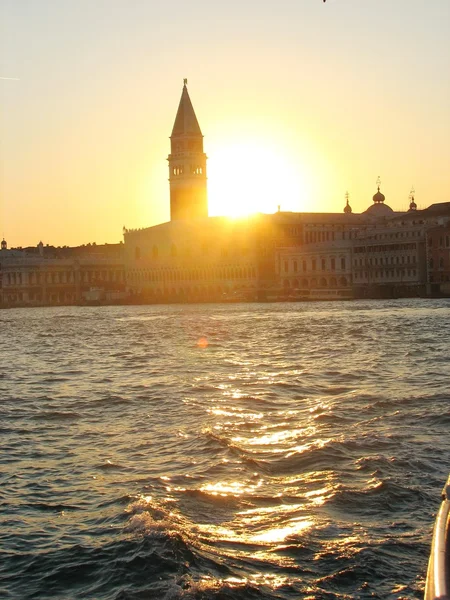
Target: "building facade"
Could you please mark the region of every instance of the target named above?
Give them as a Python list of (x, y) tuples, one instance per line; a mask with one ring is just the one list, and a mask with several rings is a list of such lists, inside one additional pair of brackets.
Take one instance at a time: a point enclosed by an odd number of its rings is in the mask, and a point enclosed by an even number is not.
[(112, 303), (123, 302), (126, 298), (123, 253), (123, 244), (99, 246), (95, 245), (75, 248), (64, 248), (44, 247), (41, 243), (35, 248), (8, 251), (6, 245), (0, 252), (0, 307), (75, 305), (94, 303)]
[(426, 276), (428, 287), (429, 294), (443, 294), (450, 295), (450, 215), (445, 224), (428, 229), (426, 233), (426, 237), (427, 271)]
[(352, 212), (347, 193), (343, 211), (338, 213), (293, 213), (280, 211), (269, 215), (259, 214), (244, 218), (208, 217), (207, 160), (203, 145), (203, 136), (187, 88), (185, 79), (170, 139), (170, 153), (168, 157), (170, 196), (170, 222), (142, 229), (124, 229), (124, 243), (100, 246), (92, 245), (75, 248), (39, 247), (9, 251), (4, 239), (0, 251), (0, 306), (32, 306), (113, 302), (149, 303), (295, 299), (325, 299), (359, 297), (385, 297), (450, 294), (450, 203), (434, 204), (423, 210), (418, 210), (413, 195), (407, 212), (395, 212), (386, 202), (379, 181), (369, 209), (359, 215)]

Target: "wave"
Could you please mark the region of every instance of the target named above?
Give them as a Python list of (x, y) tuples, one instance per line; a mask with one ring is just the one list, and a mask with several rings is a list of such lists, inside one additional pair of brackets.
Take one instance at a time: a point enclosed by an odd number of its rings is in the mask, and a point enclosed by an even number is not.
[(411, 511), (420, 510), (425, 502), (430, 503), (430, 496), (420, 489), (400, 484), (388, 479), (373, 479), (363, 488), (356, 488), (341, 484), (335, 488), (335, 493), (329, 503), (336, 508), (341, 508), (352, 513), (358, 513), (359, 517), (363, 516), (370, 517), (376, 514), (378, 518), (390, 518), (394, 512), (407, 513), (411, 514)]
[(53, 411), (42, 411), (37, 414), (31, 416), (32, 420), (43, 421), (73, 421), (77, 420), (81, 418), (79, 414), (75, 412), (69, 411), (51, 410)]

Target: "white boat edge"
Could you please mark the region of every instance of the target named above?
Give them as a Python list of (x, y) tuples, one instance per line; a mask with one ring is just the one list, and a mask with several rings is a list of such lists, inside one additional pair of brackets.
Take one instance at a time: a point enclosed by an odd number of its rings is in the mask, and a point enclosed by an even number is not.
[(442, 492), (442, 501), (436, 519), (434, 529), (430, 556), (428, 566), (424, 600), (450, 600), (450, 571), (449, 567), (450, 563), (450, 474)]

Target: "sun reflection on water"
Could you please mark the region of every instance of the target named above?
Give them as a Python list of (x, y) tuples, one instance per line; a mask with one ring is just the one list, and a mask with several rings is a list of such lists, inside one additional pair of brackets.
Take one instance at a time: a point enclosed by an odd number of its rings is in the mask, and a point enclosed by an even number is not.
[(200, 487), (200, 491), (210, 494), (225, 496), (229, 494), (236, 496), (241, 495), (245, 493), (248, 494), (252, 493), (263, 484), (263, 480), (260, 479), (257, 483), (249, 485), (238, 481), (229, 482), (221, 481), (223, 482), (209, 483)]
[(302, 519), (293, 519), (288, 526), (270, 529), (257, 534), (250, 537), (251, 541), (267, 543), (275, 543), (284, 541), (288, 537), (299, 533), (304, 530), (313, 527), (314, 521), (310, 519)]

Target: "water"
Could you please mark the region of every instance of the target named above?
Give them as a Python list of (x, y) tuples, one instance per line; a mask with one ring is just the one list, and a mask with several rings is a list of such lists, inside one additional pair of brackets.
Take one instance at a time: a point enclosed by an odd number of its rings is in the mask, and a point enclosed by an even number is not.
[(422, 596), (432, 528), (442, 486), (449, 471), (450, 375), (450, 304), (447, 300), (328, 303), (21, 309), (0, 311), (0, 473), (0, 597), (17, 599), (211, 599), (418, 598)]

